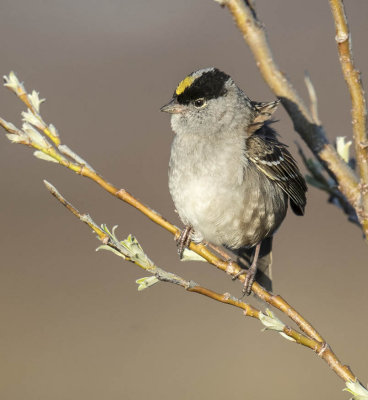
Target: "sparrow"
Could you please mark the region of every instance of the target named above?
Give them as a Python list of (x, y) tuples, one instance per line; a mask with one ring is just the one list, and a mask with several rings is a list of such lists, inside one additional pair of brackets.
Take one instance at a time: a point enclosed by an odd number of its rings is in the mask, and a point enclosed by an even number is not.
[(179, 251), (180, 257), (191, 239), (196, 242), (206, 241), (218, 246), (222, 245), (236, 252), (243, 248), (252, 249), (253, 259), (247, 273), (244, 285), (244, 292), (249, 295), (257, 272), (257, 263), (262, 242), (271, 238), (286, 216), (288, 204), (296, 215), (303, 215), (306, 203), (306, 183), (286, 145), (280, 142), (275, 131), (271, 125), (271, 118), (280, 101), (264, 102), (252, 101), (234, 82), (230, 76), (214, 67), (194, 71), (179, 83), (170, 102), (160, 109), (171, 114), (171, 126), (174, 134), (169, 165), (169, 189), (176, 209), (185, 227), (179, 239)]

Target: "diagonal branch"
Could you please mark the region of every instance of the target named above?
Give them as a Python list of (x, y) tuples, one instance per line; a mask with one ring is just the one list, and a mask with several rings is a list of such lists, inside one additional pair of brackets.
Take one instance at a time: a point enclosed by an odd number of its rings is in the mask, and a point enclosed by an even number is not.
[(47, 188), (54, 197), (58, 200), (73, 214), (93, 230), (104, 244), (99, 248), (109, 249), (126, 260), (135, 264), (154, 275), (154, 278), (143, 278), (136, 281), (140, 284), (139, 290), (144, 289), (160, 281), (175, 284), (184, 288), (189, 292), (197, 293), (216, 301), (242, 309), (245, 316), (251, 317), (257, 319), (264, 325), (266, 329), (277, 331), (284, 337), (294, 342), (302, 345), (312, 350), (327, 363), (332, 370), (341, 378), (346, 382), (355, 382), (358, 380), (348, 367), (342, 364), (330, 347), (327, 343), (322, 343), (296, 331), (295, 329), (287, 326), (283, 323), (268, 310), (264, 313), (243, 301), (232, 296), (228, 293), (220, 294), (210, 289), (204, 287), (192, 281), (188, 281), (177, 275), (166, 271), (158, 267), (148, 258), (139, 244), (131, 235), (125, 241), (120, 241), (115, 237), (114, 228), (111, 233), (103, 224), (101, 229), (92, 219), (88, 214), (82, 214), (70, 203), (63, 197), (55, 187), (45, 180), (44, 182)]
[(364, 92), (359, 71), (355, 67), (352, 53), (351, 38), (344, 8), (342, 0), (329, 0), (331, 9), (335, 24), (336, 32), (335, 39), (337, 43), (339, 57), (343, 74), (348, 87), (351, 98), (352, 106), (351, 114), (356, 157), (361, 180), (360, 184), (362, 197), (362, 202), (360, 216), (365, 229), (368, 229), (368, 157), (367, 120), (367, 112)]
[[(328, 141), (323, 126), (316, 122), (312, 112), (306, 107), (303, 101), (289, 80), (281, 71), (274, 60), (266, 35), (263, 25), (256, 15), (254, 8), (249, 1), (239, 0), (215, 0), (223, 6), (227, 7), (232, 15), (237, 26), (243, 35), (244, 39), (250, 48), (252, 52), (263, 78), (278, 98), (280, 98), (293, 123), (295, 129), (299, 134), (314, 154), (326, 167), (327, 172), (337, 180), (339, 188), (348, 201), (355, 209), (358, 215), (359, 210), (360, 194), (358, 177), (348, 164), (344, 162), (334, 148)], [(368, 238), (368, 228), (364, 224), (363, 229)], [(361, 217), (359, 222), (363, 223)]]
[(247, 1), (239, 0), (217, 0), (223, 5), (227, 7), (231, 13), (237, 26), (251, 50), (263, 77), (272, 90), (281, 100), (284, 106), (291, 117), (295, 128), (316, 156), (328, 142), (328, 141), (322, 126), (318, 126), (314, 124), (313, 118), (310, 112), (288, 79), (281, 71), (274, 60), (266, 35), (263, 25), (256, 15), (254, 8), (249, 5)]

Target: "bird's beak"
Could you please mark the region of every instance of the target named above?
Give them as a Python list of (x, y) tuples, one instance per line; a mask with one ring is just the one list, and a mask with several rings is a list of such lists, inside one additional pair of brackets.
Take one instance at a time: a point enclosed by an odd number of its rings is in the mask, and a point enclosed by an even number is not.
[(177, 114), (182, 113), (185, 109), (186, 108), (182, 105), (181, 105), (178, 103), (176, 98), (173, 98), (169, 103), (160, 108), (160, 109), (162, 112), (166, 112), (172, 114)]

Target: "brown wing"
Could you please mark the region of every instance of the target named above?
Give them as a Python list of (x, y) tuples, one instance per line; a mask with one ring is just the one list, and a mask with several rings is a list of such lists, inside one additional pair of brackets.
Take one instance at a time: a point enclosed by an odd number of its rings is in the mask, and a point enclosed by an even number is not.
[(306, 202), (306, 195), (307, 187), (304, 179), (299, 170), (295, 160), (287, 149), (286, 145), (281, 143), (275, 138), (268, 136), (261, 135), (256, 133), (246, 139), (246, 150), (248, 158), (252, 163), (270, 179), (276, 183), (290, 198), (290, 204), (294, 212), (298, 215), (303, 215)]

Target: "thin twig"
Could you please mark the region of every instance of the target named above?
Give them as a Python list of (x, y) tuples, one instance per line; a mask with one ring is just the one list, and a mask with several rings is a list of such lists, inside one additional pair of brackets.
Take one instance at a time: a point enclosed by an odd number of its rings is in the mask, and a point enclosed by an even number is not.
[(130, 261), (154, 275), (159, 281), (171, 283), (175, 284), (184, 288), (189, 292), (197, 293), (219, 302), (239, 308), (244, 310), (244, 315), (250, 317), (260, 320), (268, 329), (275, 330), (285, 335), (293, 341), (313, 350), (317, 355), (323, 359), (336, 374), (346, 382), (353, 381), (357, 379), (347, 366), (344, 366), (330, 348), (327, 343), (322, 343), (300, 333), (284, 324), (271, 313), (265, 315), (261, 311), (239, 299), (236, 298), (227, 293), (223, 294), (219, 294), (192, 281), (188, 281), (181, 277), (156, 266), (144, 253), (142, 248), (138, 244), (138, 248), (143, 254), (137, 257), (137, 247), (132, 251), (135, 257), (131, 257), (127, 249), (129, 250), (129, 244), (133, 243), (137, 246), (138, 242), (131, 241), (126, 244), (127, 241), (119, 242), (114, 233), (101, 229), (92, 219), (88, 214), (82, 214), (69, 202), (65, 199), (55, 187), (45, 180), (44, 182), (47, 188), (54, 197), (58, 200), (73, 214), (82, 221), (86, 223), (97, 234), (99, 239), (106, 245), (117, 251), (125, 259)]
[(217, 246), (209, 242), (203, 242), (203, 244), (215, 251), (218, 254), (226, 261), (228, 261), (232, 260), (232, 259), (231, 255), (227, 253), (224, 249), (219, 246)]
[[(318, 183), (318, 188), (325, 191), (331, 195), (331, 199), (336, 199), (341, 207), (344, 211), (347, 216), (348, 214), (349, 221), (360, 226), (360, 224), (354, 209), (338, 189), (332, 179), (327, 179), (322, 173), (320, 163), (316, 160), (308, 160), (301, 147), (296, 143), (300, 157), (310, 173), (314, 181)], [(320, 168), (316, 167), (320, 165)], [(308, 181), (308, 175), (307, 178), (307, 183)], [(315, 183), (311, 183), (315, 185)]]
[(304, 80), (308, 91), (310, 102), (310, 109), (311, 115), (315, 124), (320, 125), (321, 125), (321, 123), (318, 116), (318, 100), (316, 92), (312, 81), (309, 74), (305, 72)]
[[(361, 180), (361, 186), (368, 185), (368, 149), (366, 145), (368, 144), (367, 133), (367, 113), (364, 90), (361, 80), (360, 73), (355, 67), (352, 53), (351, 38), (344, 8), (342, 0), (329, 0), (331, 9), (335, 24), (336, 32), (335, 39), (337, 43), (339, 57), (343, 74), (348, 87), (351, 98), (352, 106), (351, 114), (357, 164)], [(368, 191), (361, 190), (362, 202), (361, 211), (359, 216), (365, 231), (368, 232)], [(368, 241), (368, 235), (366, 234), (367, 239)]]

